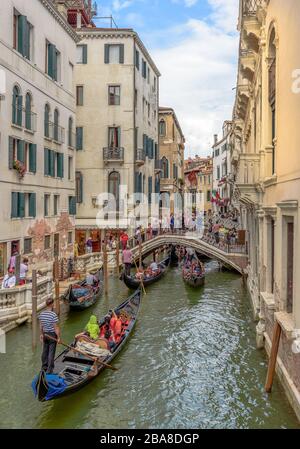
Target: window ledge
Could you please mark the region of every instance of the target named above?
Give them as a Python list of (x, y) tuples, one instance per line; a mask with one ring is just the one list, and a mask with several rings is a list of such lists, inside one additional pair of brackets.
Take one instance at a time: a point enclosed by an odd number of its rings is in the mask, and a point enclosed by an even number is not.
[(22, 131), (23, 131), (23, 127), (14, 123), (11, 123), (11, 126)]
[(36, 131), (31, 130), (26, 128), (24, 128), (24, 131), (28, 133), (29, 134), (34, 135)]
[(260, 294), (262, 299), (264, 302), (268, 310), (275, 310), (275, 298), (274, 294), (266, 292), (261, 292)]
[(58, 140), (53, 139), (53, 141), (55, 144), (62, 145), (62, 142), (56, 141)]
[(274, 175), (270, 177), (265, 179), (264, 182), (264, 186), (267, 187), (273, 186), (273, 185), (277, 184), (277, 175)]
[(295, 323), (293, 318), (293, 314), (285, 312), (276, 312), (275, 314), (275, 318), (280, 325), (286, 337), (290, 340), (296, 338), (298, 333), (296, 328), (295, 327)]
[(50, 137), (44, 136), (44, 139), (50, 142), (52, 142), (53, 139)]

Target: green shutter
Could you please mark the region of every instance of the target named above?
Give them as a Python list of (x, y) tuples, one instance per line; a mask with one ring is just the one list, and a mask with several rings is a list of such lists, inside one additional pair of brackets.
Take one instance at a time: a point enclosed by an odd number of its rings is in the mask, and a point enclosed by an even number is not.
[(152, 201), (152, 192), (153, 188), (152, 181), (152, 177), (149, 177), (148, 180), (148, 200), (150, 205)]
[(120, 44), (119, 47), (120, 48), (119, 53), (119, 60), (120, 64), (124, 64), (124, 44)]
[(25, 127), (27, 130), (31, 130), (32, 128), (32, 123), (31, 104), (31, 98), (29, 94), (27, 94), (25, 98)]
[(158, 160), (158, 146), (156, 142), (155, 145), (155, 160)]
[(62, 153), (57, 153), (57, 177), (62, 178), (64, 177), (64, 154)]
[(83, 56), (82, 57), (82, 62), (83, 64), (87, 64), (87, 45), (85, 44), (86, 45), (82, 45)]
[(24, 56), (26, 56), (27, 38), (27, 17), (19, 14), (18, 19), (18, 52), (22, 54)]
[(49, 174), (49, 150), (45, 148), (44, 151), (44, 175), (48, 176)]
[(18, 215), (20, 218), (24, 218), (25, 216), (25, 194), (23, 193), (19, 193), (18, 196)]
[(145, 152), (145, 156), (148, 156), (147, 139), (147, 137), (144, 133), (143, 135), (143, 148)]
[(17, 218), (18, 216), (18, 193), (16, 192), (12, 192), (11, 199), (11, 218)]
[(138, 71), (140, 67), (140, 59), (139, 57), (140, 55), (138, 50), (137, 49), (135, 54), (136, 56), (136, 67)]
[(30, 59), (30, 26), (27, 20), (26, 21), (24, 24), (23, 50), (23, 56), (24, 56), (28, 59)]
[(36, 216), (36, 193), (30, 193), (29, 196), (29, 217), (35, 218)]
[(17, 100), (17, 104), (16, 119), (16, 123), (18, 126), (22, 126), (22, 111), (23, 101), (23, 97), (19, 95)]
[(53, 79), (55, 79), (55, 68), (57, 64), (56, 63), (57, 54), (56, 53), (56, 47), (52, 44), (49, 43), (48, 46), (48, 75)]
[(78, 150), (82, 150), (83, 148), (83, 128), (81, 127), (77, 127), (76, 130), (76, 149)]
[(49, 173), (51, 177), (55, 177), (55, 152), (53, 150), (49, 150), (49, 154), (50, 158), (49, 163)]
[(69, 214), (72, 215), (76, 215), (76, 197), (69, 197)]
[(9, 163), (9, 169), (13, 169), (14, 163), (14, 139), (11, 137), (9, 137), (9, 147), (8, 151), (9, 155), (9, 160), (8, 165)]
[(18, 140), (17, 143), (17, 160), (25, 164), (25, 142), (21, 140)]
[(29, 171), (32, 173), (36, 173), (36, 163), (37, 149), (37, 145), (35, 144), (30, 143), (29, 146)]
[(104, 60), (105, 64), (109, 64), (109, 49), (110, 45), (109, 44), (105, 44), (104, 53), (105, 51)]

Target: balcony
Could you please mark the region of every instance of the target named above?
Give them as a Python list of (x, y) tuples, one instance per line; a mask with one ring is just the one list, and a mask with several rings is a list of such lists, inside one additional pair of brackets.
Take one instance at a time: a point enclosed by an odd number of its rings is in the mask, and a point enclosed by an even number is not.
[(22, 108), (17, 107), (14, 105), (12, 105), (12, 112), (13, 110), (12, 119), (12, 125), (14, 126), (21, 127), (28, 131), (32, 133), (36, 132), (37, 114), (27, 110), (26, 109), (22, 107)]
[(47, 122), (49, 123), (45, 123), (44, 136), (47, 139), (52, 140), (57, 143), (62, 145), (65, 141), (65, 129), (62, 127), (52, 122)]
[(255, 16), (257, 12), (259, 7), (262, 6), (263, 2), (263, 0), (243, 0), (243, 15), (246, 16)]
[(144, 165), (144, 164), (146, 160), (146, 153), (144, 149), (137, 149), (136, 152), (136, 164), (140, 166)]
[(124, 148), (120, 147), (105, 147), (107, 148), (103, 148), (103, 159), (106, 164), (110, 163), (111, 162), (118, 162), (123, 163), (124, 161)]

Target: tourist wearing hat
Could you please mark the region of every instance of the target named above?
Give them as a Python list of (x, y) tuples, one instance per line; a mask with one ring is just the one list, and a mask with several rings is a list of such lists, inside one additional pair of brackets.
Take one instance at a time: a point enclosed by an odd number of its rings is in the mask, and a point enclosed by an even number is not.
[(2, 283), (2, 289), (14, 288), (16, 285), (16, 279), (15, 272), (14, 268), (8, 268), (7, 274), (5, 276)]

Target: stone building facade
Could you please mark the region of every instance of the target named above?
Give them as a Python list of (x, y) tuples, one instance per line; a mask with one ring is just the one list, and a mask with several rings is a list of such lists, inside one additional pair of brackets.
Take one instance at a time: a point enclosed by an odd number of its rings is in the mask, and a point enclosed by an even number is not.
[(191, 194), (193, 198), (193, 203), (194, 207), (200, 207), (197, 203), (197, 194), (202, 195), (203, 201), (204, 213), (206, 214), (212, 212), (212, 205), (211, 201), (212, 197), (213, 168), (213, 160), (211, 157), (203, 158), (196, 156), (195, 158), (191, 158), (185, 161), (185, 167), (184, 171), (185, 177), (185, 192)]
[[(136, 32), (131, 29), (82, 28), (78, 31), (81, 41), (77, 49), (77, 63), (75, 73), (75, 81), (77, 92), (77, 155), (76, 168), (78, 213), (76, 221), (77, 237), (80, 244), (91, 235), (96, 250), (101, 237), (96, 224), (96, 217), (104, 202), (98, 203), (98, 195), (106, 192), (115, 195), (118, 224), (121, 228), (128, 228), (131, 224), (123, 218), (123, 203), (119, 186), (127, 186), (129, 198), (136, 192), (145, 194), (151, 203), (151, 193), (159, 193), (160, 185), (158, 126), (159, 114), (159, 80), (160, 74), (154, 62)], [(150, 212), (147, 208), (145, 212), (147, 220)], [(130, 203), (128, 213), (135, 206)], [(115, 227), (109, 223), (107, 227)]]
[(300, 224), (299, 215), (300, 193), (300, 155), (298, 147), (300, 108), (299, 44), (300, 34), (300, 3), (295, 0), (259, 0), (253, 1), (241, 0), (240, 5), (240, 14), (239, 19), (240, 41), (238, 76), (231, 140), (231, 161), (236, 182), (232, 200), (240, 209), (243, 225), (248, 231), (249, 248), (248, 285), (252, 300), (255, 317), (259, 320), (257, 328), (258, 345), (270, 350), (275, 320), (281, 325), (282, 333), (278, 356), (277, 371), (295, 411), (300, 419), (300, 355), (297, 350), (300, 334)]
[(75, 98), (73, 88), (73, 73), (76, 57), (76, 44), (79, 40), (75, 32), (55, 7), (52, 1), (44, 0), (34, 0), (25, 2), (21, 0), (7, 0), (0, 5), (0, 62), (1, 84), (0, 109), (0, 131), (2, 162), (0, 168), (1, 201), (0, 212), (0, 275), (3, 275), (12, 255), (27, 255), (31, 263), (41, 266), (47, 263), (56, 254), (63, 257), (73, 253), (73, 247), (75, 224)]
[(164, 201), (163, 196), (166, 195), (170, 204), (171, 213), (174, 213), (174, 206), (178, 208), (183, 208), (184, 178), (184, 162), (185, 138), (175, 112), (172, 108), (159, 107), (159, 147), (161, 162), (161, 174), (160, 189), (162, 197), (162, 201)]

